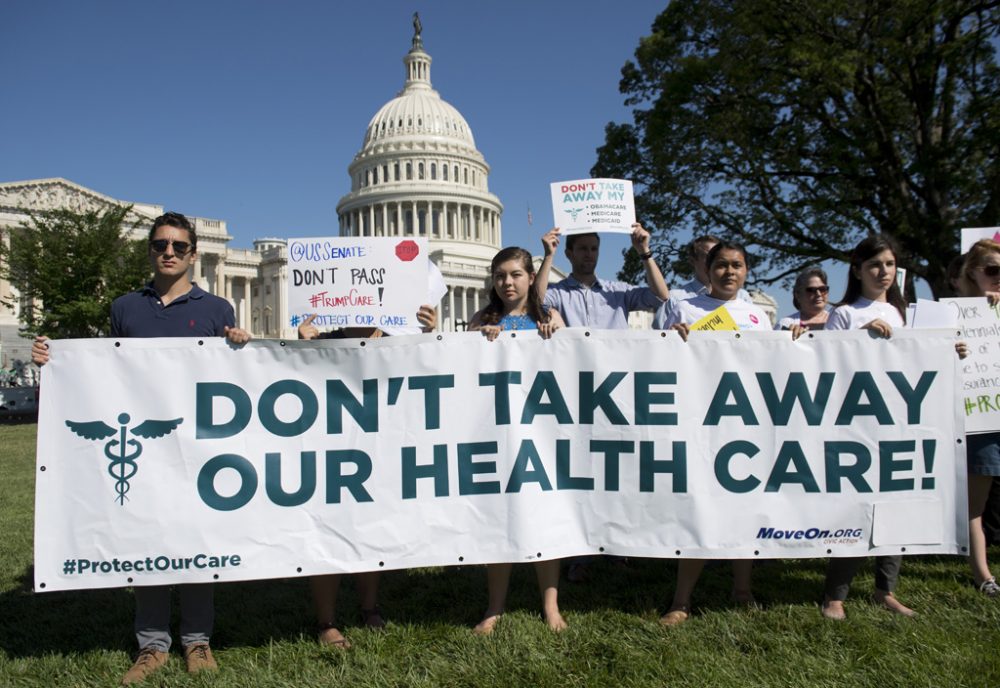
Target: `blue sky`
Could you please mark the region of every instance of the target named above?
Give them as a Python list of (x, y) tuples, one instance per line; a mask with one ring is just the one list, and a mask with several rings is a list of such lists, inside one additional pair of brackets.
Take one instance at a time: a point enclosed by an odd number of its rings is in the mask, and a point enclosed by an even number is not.
[[(337, 234), (336, 204), (349, 190), (348, 165), (360, 147), (368, 120), (401, 89), (414, 9), (422, 14), (424, 46), (433, 59), (431, 78), (440, 95), (463, 113), (491, 169), (489, 187), (504, 202), (503, 242), (541, 253), (539, 238), (552, 224), (549, 182), (588, 176), (607, 122), (631, 119), (617, 88), (621, 69), (666, 2), (646, 0), (620, 2), (516, 0), (504, 2), (371, 0), (361, 3), (244, 0), (150, 2), (115, 0), (5, 0), (0, 6), (0, 63), (3, 67), (4, 104), (0, 109), (0, 182), (60, 176), (119, 199), (160, 204), (171, 210), (227, 221), (234, 247), (248, 247), (257, 236), (316, 236)], [(598, 273), (612, 278), (619, 267), (625, 236), (607, 236)], [(790, 310), (790, 298), (772, 288), (783, 312)], [(526, 224), (529, 204), (534, 217), (533, 227)]]

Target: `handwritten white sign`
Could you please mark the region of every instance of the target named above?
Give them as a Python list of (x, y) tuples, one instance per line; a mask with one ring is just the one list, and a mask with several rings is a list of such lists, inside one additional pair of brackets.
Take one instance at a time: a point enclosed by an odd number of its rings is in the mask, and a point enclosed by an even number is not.
[(627, 180), (607, 179), (580, 179), (553, 183), (550, 186), (553, 206), (554, 226), (562, 228), (563, 235), (598, 232), (630, 233), (632, 224), (636, 222), (632, 182)]
[(314, 324), (321, 327), (357, 327), (410, 328), (417, 325), (416, 312), (426, 300), (428, 253), (426, 238), (382, 237), (321, 237), (289, 239), (287, 284), (289, 323), (295, 328), (306, 315), (317, 314)]
[(940, 300), (953, 308), (957, 319), (960, 339), (968, 344), (969, 356), (961, 362), (963, 376), (961, 387), (962, 406), (965, 417), (965, 431), (970, 434), (1000, 431), (1000, 306), (990, 306), (985, 297), (970, 298), (949, 298)]

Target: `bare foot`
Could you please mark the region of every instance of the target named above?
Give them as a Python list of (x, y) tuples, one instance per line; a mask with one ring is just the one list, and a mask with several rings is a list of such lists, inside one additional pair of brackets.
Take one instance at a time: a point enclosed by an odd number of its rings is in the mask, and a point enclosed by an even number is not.
[(875, 601), (886, 609), (895, 613), (908, 617), (916, 616), (917, 612), (907, 607), (897, 600), (891, 592), (876, 590), (874, 596)]
[(824, 599), (821, 608), (822, 615), (827, 619), (841, 621), (846, 619), (846, 613), (844, 607), (843, 601), (837, 600)]
[(568, 627), (567, 623), (558, 611), (550, 612), (544, 613), (545, 620), (550, 630), (557, 633), (567, 629)]
[(660, 625), (668, 627), (672, 626), (676, 626), (681, 624), (688, 620), (690, 613), (688, 607), (684, 607), (680, 608), (676, 608), (669, 611), (659, 619)]
[(335, 626), (329, 625), (319, 630), (317, 637), (318, 641), (321, 646), (345, 650), (351, 647), (350, 643)]
[(500, 618), (501, 614), (497, 613), (498, 614), (489, 614), (472, 629), (472, 634), (480, 636), (487, 636), (493, 633), (496, 625)]

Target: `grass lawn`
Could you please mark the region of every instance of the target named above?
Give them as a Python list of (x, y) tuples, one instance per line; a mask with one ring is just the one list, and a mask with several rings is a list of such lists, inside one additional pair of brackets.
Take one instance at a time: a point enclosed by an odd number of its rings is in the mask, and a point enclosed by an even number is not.
[[(390, 624), (381, 634), (358, 627), (358, 604), (350, 581), (342, 589), (339, 616), (353, 648), (346, 652), (322, 649), (314, 641), (306, 580), (219, 584), (216, 593), (217, 618), (213, 644), (221, 668), (217, 675), (186, 676), (177, 647), (169, 665), (146, 684), (156, 686), (477, 686), (935, 686), (1000, 687), (1000, 600), (989, 600), (973, 590), (966, 560), (958, 557), (915, 557), (905, 561), (899, 597), (922, 613), (915, 619), (898, 618), (870, 604), (868, 597), (873, 581), (870, 567), (859, 574), (848, 603), (849, 620), (840, 624), (821, 619), (817, 604), (822, 588), (825, 561), (762, 561), (755, 571), (755, 591), (762, 608), (741, 611), (728, 605), (729, 566), (707, 568), (695, 596), (696, 616), (681, 627), (662, 629), (657, 622), (673, 590), (675, 563), (635, 559), (626, 566), (601, 560), (593, 565), (588, 584), (563, 584), (560, 602), (571, 628), (558, 636), (549, 632), (541, 621), (533, 571), (527, 566), (515, 567), (509, 609), (492, 638), (475, 638), (469, 631), (486, 606), (485, 570), (477, 567), (388, 572), (382, 579), (382, 606)], [(36, 425), (0, 425), (0, 686), (116, 686), (135, 649), (131, 631), (132, 599), (127, 589), (37, 594), (31, 593), (33, 480)], [(991, 558), (1000, 569), (1000, 548), (991, 549)]]

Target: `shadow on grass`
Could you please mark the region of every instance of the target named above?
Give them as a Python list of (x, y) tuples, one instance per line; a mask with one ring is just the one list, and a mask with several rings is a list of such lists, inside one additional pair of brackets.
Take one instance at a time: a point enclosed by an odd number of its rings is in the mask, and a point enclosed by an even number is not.
[[(13, 658), (103, 650), (133, 651), (132, 619), (134, 604), (130, 590), (114, 589), (33, 594), (31, 590), (32, 571), (28, 568), (19, 579), (19, 586), (0, 595), (0, 649)], [(217, 584), (216, 589), (216, 622), (212, 645), (218, 647), (261, 647), (269, 643), (313, 638), (314, 626), (307, 578)], [(470, 627), (479, 621), (487, 603), (486, 574), (483, 565), (384, 572), (382, 578), (380, 600), (388, 622), (429, 628), (443, 626)], [(560, 583), (560, 606), (566, 613), (577, 614), (616, 612), (649, 619), (667, 611), (676, 579), (676, 560), (633, 558), (623, 562), (599, 556), (590, 562), (586, 583)], [(808, 560), (762, 560), (755, 565), (754, 591), (763, 609), (820, 602), (827, 560)], [(692, 599), (697, 613), (730, 610), (731, 567), (727, 561), (711, 562), (702, 575)], [(540, 614), (541, 603), (532, 565), (518, 565), (513, 569), (507, 610)], [(954, 579), (954, 557), (916, 557), (904, 565), (904, 576)], [(340, 592), (337, 621), (344, 630), (361, 626), (360, 609), (352, 577), (347, 575)], [(870, 584), (871, 568), (862, 568), (854, 593), (867, 594), (864, 585)], [(175, 601), (173, 627), (176, 632), (178, 611)]]

